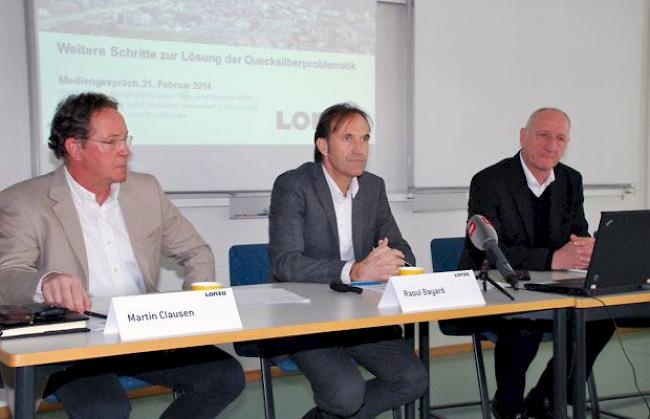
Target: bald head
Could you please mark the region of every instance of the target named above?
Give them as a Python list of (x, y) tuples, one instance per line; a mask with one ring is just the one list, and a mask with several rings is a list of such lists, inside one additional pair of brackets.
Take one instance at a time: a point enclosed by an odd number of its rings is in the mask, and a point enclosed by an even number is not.
[(526, 129), (530, 128), (535, 121), (539, 115), (547, 112), (560, 113), (565, 119), (570, 129), (571, 123), (569, 116), (563, 111), (558, 108), (550, 107), (544, 107), (536, 110), (531, 114), (527, 121), (526, 125)]

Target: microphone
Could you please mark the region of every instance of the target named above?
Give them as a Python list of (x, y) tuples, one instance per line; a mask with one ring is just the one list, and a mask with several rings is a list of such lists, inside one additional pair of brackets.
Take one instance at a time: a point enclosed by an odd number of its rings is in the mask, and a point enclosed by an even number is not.
[(475, 214), (468, 220), (467, 227), (468, 236), (475, 247), (480, 250), (485, 251), (490, 260), (495, 263), (496, 267), (503, 277), (511, 286), (515, 290), (519, 289), (517, 274), (513, 269), (507, 259), (498, 246), (498, 236), (493, 226), (487, 218), (479, 214)]

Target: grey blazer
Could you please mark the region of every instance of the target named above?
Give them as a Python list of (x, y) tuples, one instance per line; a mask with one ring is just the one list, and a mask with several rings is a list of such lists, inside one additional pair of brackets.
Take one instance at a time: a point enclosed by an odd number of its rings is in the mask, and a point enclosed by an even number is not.
[[(73, 274), (81, 278), (88, 290), (88, 268), (86, 251), (80, 223), (62, 167), (53, 172), (21, 182), (0, 192), (0, 303), (19, 303), (31, 301), (40, 278), (50, 270)], [(212, 281), (215, 276), (214, 258), (211, 249), (190, 223), (167, 198), (155, 178), (151, 175), (129, 172), (127, 180), (120, 187), (119, 200), (135, 256), (149, 292), (157, 290), (160, 266), (160, 253), (172, 258), (185, 270), (184, 287), (195, 281)]]
[[(336, 219), (332, 198), (321, 164), (308, 162), (279, 176), (276, 180), (272, 191), (269, 219), (270, 254), (273, 280), (278, 281), (330, 283), (340, 281), (341, 271), (346, 262), (341, 260)], [(415, 259), (409, 245), (403, 238), (390, 210), (383, 180), (374, 174), (366, 172), (358, 178), (359, 190), (352, 203), (352, 232), (354, 252), (357, 260), (361, 260), (366, 257), (381, 238), (388, 237), (390, 246), (403, 252), (408, 262), (415, 265)]]

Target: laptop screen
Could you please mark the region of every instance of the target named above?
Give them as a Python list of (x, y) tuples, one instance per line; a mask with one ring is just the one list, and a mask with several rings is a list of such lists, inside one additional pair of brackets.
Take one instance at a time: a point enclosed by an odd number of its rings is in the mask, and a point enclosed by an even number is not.
[(647, 287), (650, 282), (650, 210), (638, 210), (634, 211), (624, 211), (602, 212), (595, 245), (585, 284), (585, 289), (596, 292), (619, 290), (632, 290)]

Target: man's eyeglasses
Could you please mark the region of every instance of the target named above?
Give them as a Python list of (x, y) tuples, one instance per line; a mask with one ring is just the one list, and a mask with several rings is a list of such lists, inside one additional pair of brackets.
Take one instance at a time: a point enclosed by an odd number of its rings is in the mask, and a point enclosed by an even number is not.
[(128, 134), (125, 138), (114, 138), (101, 140), (88, 138), (87, 141), (97, 142), (105, 145), (111, 148), (117, 148), (122, 142), (128, 147), (132, 146), (133, 136)]

